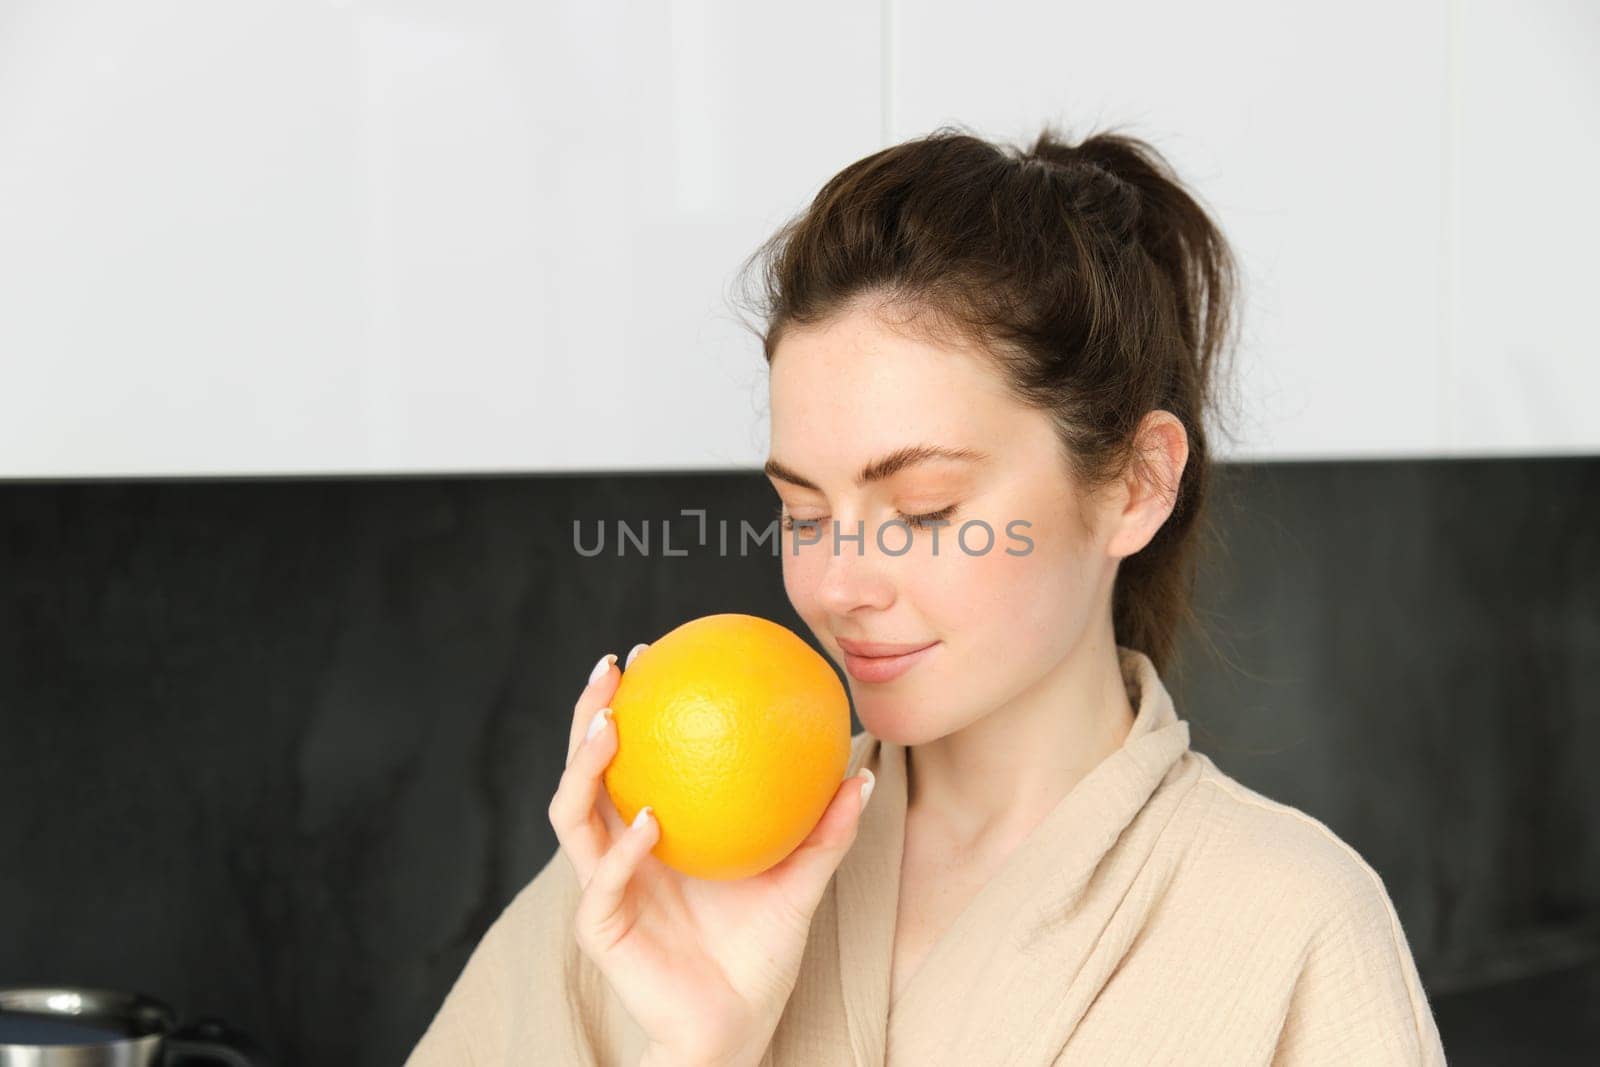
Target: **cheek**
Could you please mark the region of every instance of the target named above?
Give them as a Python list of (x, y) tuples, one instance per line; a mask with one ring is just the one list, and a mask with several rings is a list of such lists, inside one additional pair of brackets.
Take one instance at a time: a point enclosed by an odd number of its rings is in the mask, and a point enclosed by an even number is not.
[[(1023, 532), (1032, 546), (999, 528), (987, 551), (981, 551), (987, 539), (974, 531), (966, 542), (976, 555), (961, 550), (951, 527), (941, 531), (939, 557), (928, 555), (926, 540), (914, 549), (915, 558), (878, 562), (893, 572), (876, 576), (893, 584), (894, 613), (910, 616), (899, 620), (907, 629), (920, 625), (981, 661), (1024, 663), (1058, 654), (1075, 636), (1086, 613), (1090, 593), (1083, 561), (1061, 535), (1066, 526), (1055, 515), (1048, 526), (1038, 523)], [(795, 553), (786, 542), (779, 548), (784, 588), (795, 613), (816, 631), (827, 630), (830, 612), (818, 596), (830, 560), (823, 546), (805, 546)]]
[[(1090, 598), (1090, 576), (1085, 572), (1082, 559), (1057, 536), (1041, 536), (1037, 529), (1026, 531), (1033, 542), (1031, 548), (1014, 540), (1000, 540), (989, 554), (962, 559), (960, 568), (950, 568), (945, 590), (937, 594), (958, 603), (963, 619), (958, 619), (955, 632), (969, 632), (975, 653), (999, 658), (995, 661), (1019, 663), (1055, 657), (1074, 639)], [(1027, 552), (1022, 555), (1007, 555), (1006, 548)]]
[(1041, 593), (1039, 582), (1044, 577), (1043, 556), (1037, 548), (1027, 556), (1011, 556), (1006, 554), (1003, 543), (985, 555), (960, 558), (954, 566), (943, 568), (944, 597), (958, 608), (964, 620), (960, 629), (968, 629), (977, 634), (1011, 635), (1034, 616)]
[(786, 542), (780, 545), (780, 557), (785, 591), (797, 614), (809, 624), (816, 625), (820, 615), (816, 594), (825, 561), (819, 553), (802, 548), (798, 553), (792, 551)]

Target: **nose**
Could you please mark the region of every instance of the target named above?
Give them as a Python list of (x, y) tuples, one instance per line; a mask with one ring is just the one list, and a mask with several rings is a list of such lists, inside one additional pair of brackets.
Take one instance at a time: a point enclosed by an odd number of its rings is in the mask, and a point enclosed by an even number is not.
[[(854, 527), (841, 523), (836, 541), (831, 527), (823, 531), (821, 541), (807, 550), (823, 554), (824, 558), (815, 594), (820, 605), (832, 614), (843, 616), (862, 608), (884, 609), (893, 604), (895, 597), (891, 560), (877, 552), (870, 529)], [(866, 532), (859, 540), (853, 538), (858, 529)]]

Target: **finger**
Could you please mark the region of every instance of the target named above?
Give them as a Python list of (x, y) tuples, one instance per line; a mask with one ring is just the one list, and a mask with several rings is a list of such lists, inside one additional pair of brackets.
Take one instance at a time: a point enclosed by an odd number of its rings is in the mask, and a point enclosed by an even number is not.
[(789, 901), (801, 917), (808, 919), (819, 904), (828, 882), (856, 839), (862, 812), (876, 778), (870, 769), (862, 768), (858, 773), (844, 780), (810, 834), (783, 860), (767, 872), (776, 882), (785, 886)]
[(590, 719), (596, 731), (585, 734), (564, 771), (548, 809), (548, 815), (563, 852), (568, 858), (581, 882), (586, 881), (624, 827), (603, 785), (602, 774), (615, 753), (617, 733), (608, 708), (602, 708)]
[(658, 840), (659, 830), (650, 805), (640, 809), (633, 823), (602, 858), (584, 886), (577, 910), (576, 921), (578, 930), (588, 937), (590, 946), (599, 951), (606, 951), (627, 932), (636, 917), (636, 907), (630, 905), (627, 892), (628, 885), (639, 865)]
[(574, 707), (566, 759), (570, 763), (595, 713), (608, 704), (620, 675), (614, 668), (617, 658), (616, 653), (607, 653), (595, 665)]
[(597, 791), (595, 807), (603, 821), (609, 834), (609, 840), (615, 840), (627, 827), (610, 796), (609, 792), (604, 786), (603, 775), (600, 780), (600, 786)]
[[(626, 825), (606, 790), (600, 789), (597, 793), (596, 806), (613, 839), (626, 829)], [(625, 666), (630, 666), (641, 652), (649, 647), (648, 643), (638, 643), (631, 649), (625, 661)], [(612, 695), (615, 694), (616, 687), (620, 682), (620, 678), (612, 684)], [(599, 662), (595, 671), (601, 670)], [(605, 681), (602, 677), (602, 689)], [(602, 663), (606, 660), (602, 657)]]

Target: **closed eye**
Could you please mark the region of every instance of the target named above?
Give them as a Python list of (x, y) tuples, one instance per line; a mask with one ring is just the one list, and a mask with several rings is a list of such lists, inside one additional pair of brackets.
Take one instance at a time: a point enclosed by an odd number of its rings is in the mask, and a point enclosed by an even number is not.
[[(897, 512), (897, 517), (914, 529), (928, 529), (934, 523), (945, 521), (957, 511), (957, 505), (951, 505), (937, 511), (920, 514), (909, 514)], [(786, 530), (794, 529), (795, 520), (786, 513), (783, 505), (779, 504), (775, 511), (781, 527)], [(821, 522), (819, 519), (801, 520), (808, 523)]]
[(917, 515), (909, 515), (902, 513), (896, 514), (910, 526), (917, 529), (927, 529), (933, 523), (946, 520), (956, 511), (957, 505), (951, 505), (938, 511)]

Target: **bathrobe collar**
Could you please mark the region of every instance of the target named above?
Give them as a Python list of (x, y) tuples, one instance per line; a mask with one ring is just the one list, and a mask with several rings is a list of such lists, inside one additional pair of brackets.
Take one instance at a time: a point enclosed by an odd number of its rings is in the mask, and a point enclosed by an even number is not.
[[(1010, 855), (932, 948), (890, 1014), (890, 977), (907, 804), (905, 747), (868, 736), (858, 764), (872, 767), (878, 780), (853, 846), (834, 877), (840, 980), (853, 1061), (864, 1066), (882, 1064), (890, 1045), (898, 1062), (1037, 1062), (1061, 1047), (1100, 985), (1092, 961), (1108, 923), (1126, 926), (1130, 918), (1118, 903), (1179, 798), (1150, 804), (1162, 783), (1194, 778), (1179, 767), (1189, 743), (1189, 725), (1177, 717), (1171, 698), (1147, 655), (1118, 645), (1119, 664), (1137, 715), (1124, 744), (1089, 772)], [(1125, 833), (1136, 820), (1143, 824), (1136, 833)], [(1088, 892), (1091, 881), (1108, 884)]]

